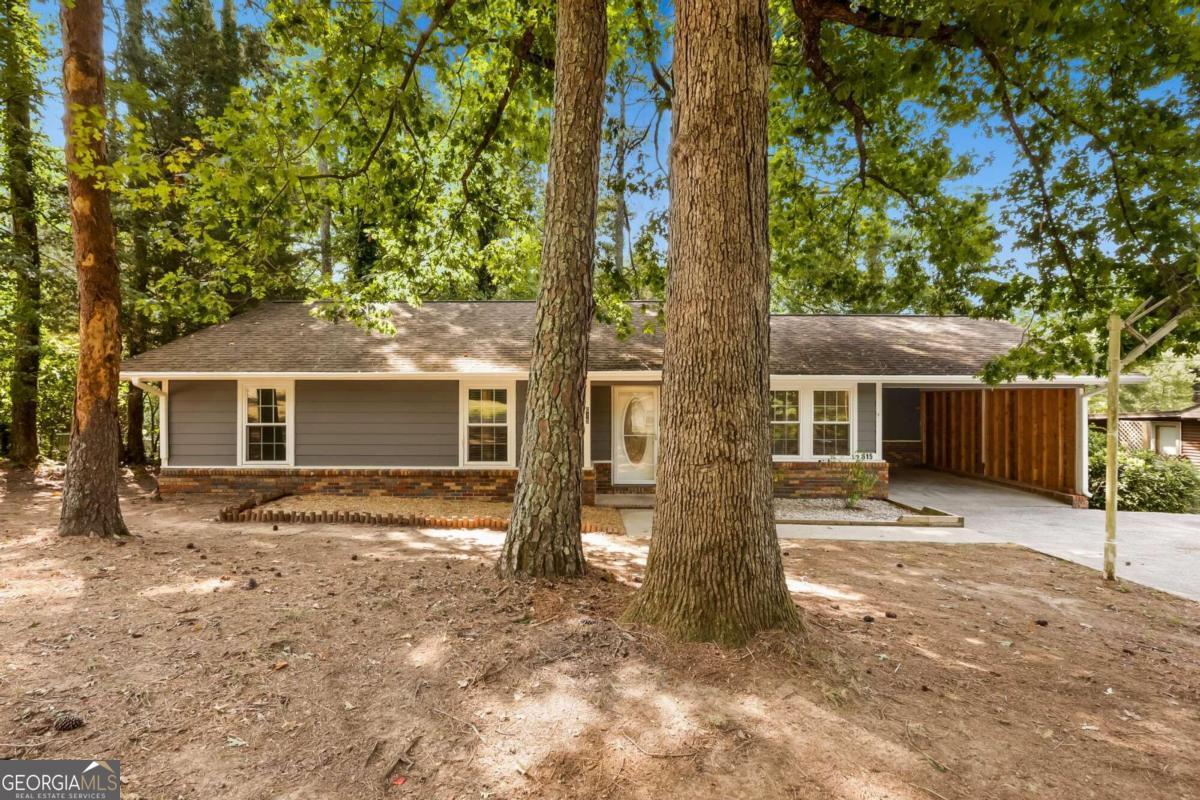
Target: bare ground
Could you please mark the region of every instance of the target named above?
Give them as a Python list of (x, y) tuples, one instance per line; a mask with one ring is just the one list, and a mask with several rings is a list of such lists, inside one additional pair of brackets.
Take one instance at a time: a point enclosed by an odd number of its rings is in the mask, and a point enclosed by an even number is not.
[[(1092, 571), (1013, 547), (803, 541), (784, 547), (791, 586), (809, 621), (807, 639), (770, 634), (737, 651), (665, 643), (651, 631), (626, 628), (617, 620), (641, 574), (643, 549), (622, 537), (586, 536), (593, 577), (561, 586), (504, 584), (491, 571), (500, 533), (326, 526), (212, 523), (222, 499), (153, 501), (129, 486), (125, 518), (140, 537), (124, 545), (54, 537), (57, 485), (0, 473), (0, 757), (120, 757), (126, 798), (692, 798), (1200, 798), (1200, 606), (1134, 585), (1106, 589)], [(83, 727), (60, 734), (50, 724), (64, 710), (83, 717)]]

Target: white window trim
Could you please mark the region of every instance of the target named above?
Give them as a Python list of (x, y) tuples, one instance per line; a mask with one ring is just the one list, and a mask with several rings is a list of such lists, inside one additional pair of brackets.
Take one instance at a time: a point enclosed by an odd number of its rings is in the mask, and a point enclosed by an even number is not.
[(1150, 421), (1150, 447), (1152, 451), (1159, 455), (1164, 455), (1161, 450), (1159, 440), (1158, 429), (1162, 427), (1170, 427), (1175, 429), (1177, 446), (1180, 451), (1174, 457), (1182, 455), (1183, 438), (1182, 435), (1182, 426), (1181, 422), (1164, 421)]
[[(460, 380), (459, 407), (460, 416), (459, 435), (459, 466), (466, 468), (515, 467), (516, 445), (517, 409), (516, 379), (497, 378), (495, 379)], [(506, 428), (507, 432), (507, 449), (508, 459), (504, 461), (477, 462), (468, 460), (468, 393), (470, 389), (502, 389), (507, 391), (508, 404)]]
[(809, 460), (804, 457), (805, 450), (804, 445), (804, 430), (803, 411), (805, 404), (804, 391), (801, 387), (785, 386), (772, 386), (770, 392), (796, 392), (798, 415), (794, 422), (773, 420), (769, 404), (768, 409), (768, 430), (771, 434), (768, 445), (773, 446), (773, 431), (775, 426), (780, 425), (793, 424), (797, 426), (799, 438), (797, 455), (771, 453), (773, 461), (800, 461)]
[[(294, 467), (296, 402), (295, 381), (291, 379), (255, 379), (238, 381), (237, 396), (237, 466), (242, 467)], [(246, 458), (246, 448), (247, 410), (246, 394), (250, 389), (271, 388), (285, 391), (286, 395), (285, 428), (286, 432), (286, 461), (251, 461)]]
[[(857, 382), (810, 381), (793, 379), (773, 379), (770, 386), (771, 391), (796, 390), (800, 391), (800, 419), (801, 427), (799, 456), (780, 456), (772, 455), (772, 462), (795, 462), (854, 461), (858, 450), (858, 417)], [(815, 391), (844, 391), (848, 393), (849, 430), (850, 438), (849, 455), (816, 455), (813, 451), (813, 423), (814, 396)]]

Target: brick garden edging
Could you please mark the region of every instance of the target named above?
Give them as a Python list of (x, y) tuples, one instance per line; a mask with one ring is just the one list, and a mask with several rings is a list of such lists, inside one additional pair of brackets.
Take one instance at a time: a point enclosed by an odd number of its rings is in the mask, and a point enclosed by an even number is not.
[[(483, 529), (506, 531), (510, 520), (506, 517), (484, 516), (448, 516), (417, 514), (383, 513), (344, 511), (305, 511), (265, 508), (260, 506), (288, 495), (277, 494), (265, 496), (257, 496), (221, 509), (217, 518), (222, 522), (253, 522), (293, 524), (317, 524), (322, 523), (384, 525), (403, 527), (421, 527), (451, 529)], [(603, 526), (585, 522), (581, 524), (581, 532), (620, 534)]]

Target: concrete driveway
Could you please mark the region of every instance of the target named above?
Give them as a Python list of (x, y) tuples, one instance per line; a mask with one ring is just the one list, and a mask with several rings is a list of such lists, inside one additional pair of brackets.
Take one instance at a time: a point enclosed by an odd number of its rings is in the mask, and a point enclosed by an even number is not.
[[(1104, 511), (1073, 508), (1042, 496), (995, 484), (928, 470), (910, 469), (896, 470), (889, 490), (894, 500), (916, 506), (928, 505), (966, 517), (963, 532), (972, 532), (994, 541), (1014, 543), (1099, 570), (1103, 562)], [(1200, 600), (1200, 516), (1142, 512), (1119, 512), (1117, 576), (1195, 600)]]
[[(832, 539), (866, 541), (901, 541), (943, 543), (1013, 543), (1099, 570), (1103, 567), (1104, 511), (1075, 509), (1052, 499), (989, 482), (978, 481), (930, 470), (909, 468), (893, 472), (890, 489), (891, 498), (914, 507), (930, 506), (965, 517), (965, 528), (914, 528), (890, 526), (777, 525), (780, 539)], [(1118, 526), (1118, 577), (1200, 601), (1200, 515), (1120, 512)], [(622, 509), (623, 518), (631, 538), (649, 537), (653, 509)]]

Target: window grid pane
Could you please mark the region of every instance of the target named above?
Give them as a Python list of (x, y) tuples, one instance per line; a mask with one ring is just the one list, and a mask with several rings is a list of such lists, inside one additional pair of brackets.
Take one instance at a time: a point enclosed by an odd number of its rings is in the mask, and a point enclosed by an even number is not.
[(507, 389), (471, 388), (468, 391), (467, 461), (471, 463), (508, 462)]
[(247, 462), (287, 462), (286, 391), (276, 388), (252, 388), (247, 390), (246, 399), (247, 407), (246, 446), (245, 458)]
[(771, 438), (772, 454), (778, 456), (798, 456), (800, 452), (799, 390), (782, 390), (770, 392), (771, 406)]
[(813, 454), (819, 456), (844, 456), (850, 454), (850, 446), (849, 425), (845, 423), (815, 423), (813, 427)]
[(813, 418), (815, 422), (849, 422), (849, 395), (847, 391), (839, 390), (835, 391), (813, 391)]

